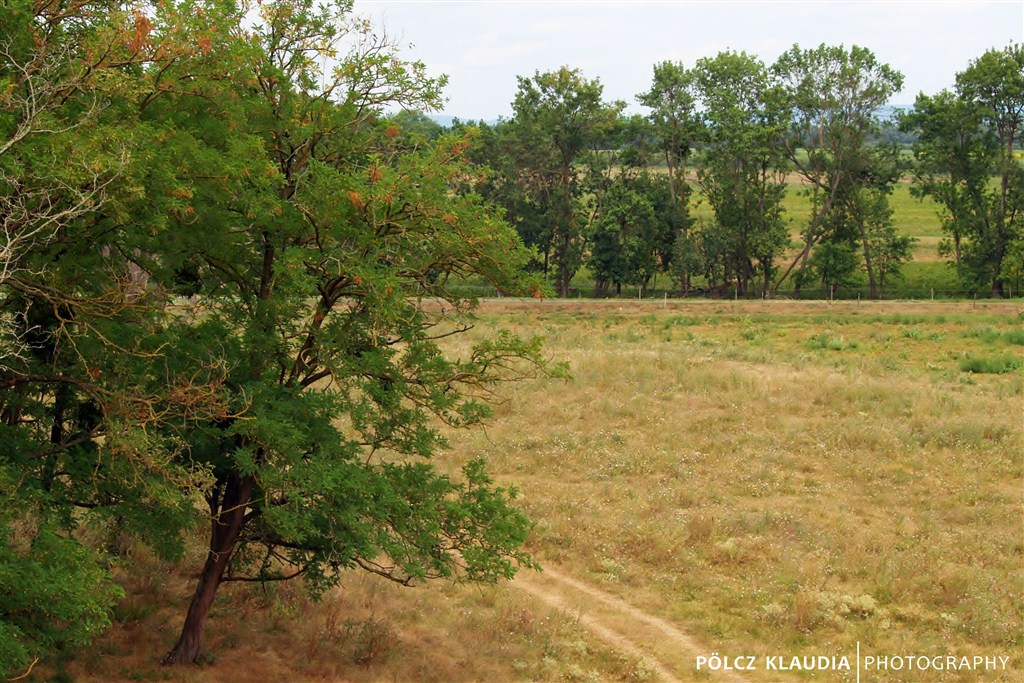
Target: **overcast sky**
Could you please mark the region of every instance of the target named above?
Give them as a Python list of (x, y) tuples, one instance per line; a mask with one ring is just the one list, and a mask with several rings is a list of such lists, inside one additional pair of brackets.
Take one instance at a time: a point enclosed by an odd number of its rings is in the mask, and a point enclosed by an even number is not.
[(1024, 0), (921, 1), (895, 0), (821, 0), (643, 1), (617, 2), (590, 0), (355, 0), (355, 14), (370, 19), (404, 44), (403, 56), (423, 61), (432, 74), (448, 74), (447, 103), (442, 112), (465, 120), (510, 117), (518, 76), (554, 70), (564, 65), (581, 69), (585, 77), (601, 79), (606, 100), (625, 99), (631, 111), (644, 112), (634, 97), (649, 87), (654, 63), (666, 60), (681, 61), (687, 66), (725, 50), (746, 51), (769, 63), (795, 43), (812, 48), (822, 43), (864, 46), (905, 75), (905, 88), (891, 103), (912, 103), (918, 92), (934, 93), (952, 85), (955, 73), (988, 49), (1024, 41)]

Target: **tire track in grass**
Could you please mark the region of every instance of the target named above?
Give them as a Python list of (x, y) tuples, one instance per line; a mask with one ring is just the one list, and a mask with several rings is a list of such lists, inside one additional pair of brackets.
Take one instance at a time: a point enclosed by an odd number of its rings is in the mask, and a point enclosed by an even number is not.
[[(690, 636), (668, 621), (642, 611), (617, 597), (545, 565), (542, 574), (519, 573), (513, 585), (535, 596), (552, 607), (577, 615), (580, 625), (608, 644), (628, 654), (640, 658), (664, 683), (679, 683), (692, 677), (692, 663), (698, 654), (704, 654), (707, 650)], [(710, 672), (708, 680), (732, 683), (747, 683), (746, 679), (731, 671)]]

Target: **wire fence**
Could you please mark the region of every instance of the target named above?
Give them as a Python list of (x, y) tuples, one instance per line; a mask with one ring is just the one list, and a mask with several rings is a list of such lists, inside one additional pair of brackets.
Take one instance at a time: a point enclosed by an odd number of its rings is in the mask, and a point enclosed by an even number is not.
[[(766, 298), (760, 291), (743, 293), (736, 288), (717, 288), (712, 290), (697, 288), (684, 292), (677, 289), (644, 289), (636, 287), (623, 287), (620, 291), (598, 296), (592, 288), (570, 288), (568, 297), (557, 297), (565, 299), (622, 299), (655, 300), (707, 299), (718, 300), (759, 300), (763, 299), (792, 300), (884, 301), (921, 300), (982, 300), (995, 298), (990, 290), (899, 286), (873, 294), (868, 287), (802, 288), (798, 297), (791, 291), (783, 291)], [(478, 285), (463, 285), (455, 288), (459, 294), (481, 298), (503, 298), (509, 295), (493, 287)], [(1024, 299), (1024, 288), (1006, 287), (1001, 299)]]

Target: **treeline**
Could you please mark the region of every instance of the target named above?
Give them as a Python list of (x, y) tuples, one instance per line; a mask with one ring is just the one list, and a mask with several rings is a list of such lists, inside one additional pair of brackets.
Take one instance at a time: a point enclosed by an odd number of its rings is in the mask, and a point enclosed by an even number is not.
[[(724, 52), (688, 67), (672, 61), (655, 65), (651, 86), (636, 98), (651, 114), (625, 116), (625, 103), (604, 101), (600, 82), (568, 68), (519, 79), (512, 117), (495, 125), (479, 124), (483, 134), (474, 158), (493, 172), (474, 188), (504, 209), (506, 217), (537, 255), (530, 266), (548, 276), (560, 296), (567, 296), (574, 276), (586, 265), (600, 297), (628, 285), (647, 288), (658, 275), (670, 277), (683, 294), (694, 288), (750, 296), (801, 295), (802, 289), (821, 286), (829, 291), (865, 279), (870, 297), (879, 297), (912, 256), (913, 238), (896, 230), (890, 199), (897, 181), (911, 175), (913, 195), (936, 200), (945, 236), (940, 250), (951, 259), (960, 286), (1002, 296), (1024, 276), (1022, 225), (1024, 170), (1014, 156), (1024, 130), (1024, 46), (989, 50), (957, 74), (955, 90), (919, 96), (913, 108), (890, 117), (878, 113), (902, 86), (903, 76), (864, 48), (821, 45), (813, 50), (794, 46), (770, 66), (746, 53)], [(804, 193), (811, 208), (807, 221), (795, 225), (782, 206), (787, 189)], [(404, 113), (395, 119), (411, 130), (430, 132), (430, 120)], [(711, 209), (712, 220), (696, 220), (692, 207), (695, 194)], [(900, 138), (913, 140), (910, 156)]]

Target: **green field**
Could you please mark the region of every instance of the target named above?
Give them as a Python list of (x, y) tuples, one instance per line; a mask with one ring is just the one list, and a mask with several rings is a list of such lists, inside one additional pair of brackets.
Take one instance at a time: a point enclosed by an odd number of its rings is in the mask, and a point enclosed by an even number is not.
[[(900, 234), (913, 237), (919, 241), (914, 255), (915, 260), (935, 260), (939, 258), (937, 249), (939, 240), (943, 235), (935, 202), (929, 198), (917, 199), (910, 194), (910, 182), (902, 182), (896, 185), (889, 201), (894, 214), (893, 218)], [(797, 238), (801, 227), (807, 223), (810, 215), (810, 201), (800, 190), (796, 183), (792, 182), (788, 187), (787, 195), (783, 202), (783, 207), (791, 225), (791, 237)], [(693, 205), (693, 216), (699, 220), (709, 221), (714, 219), (710, 206), (695, 193)]]

